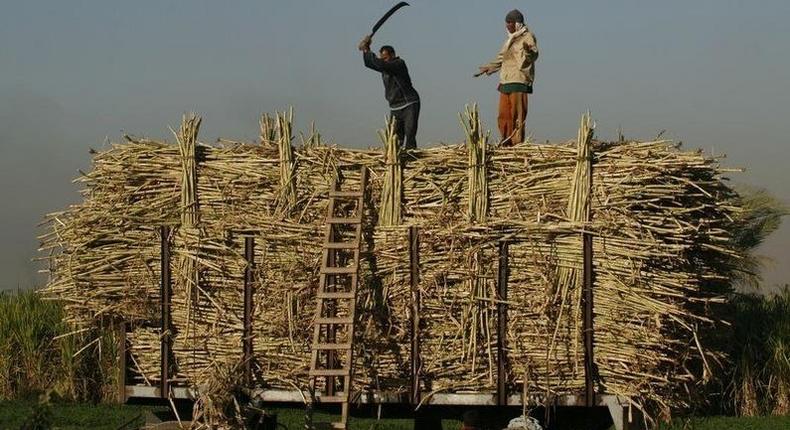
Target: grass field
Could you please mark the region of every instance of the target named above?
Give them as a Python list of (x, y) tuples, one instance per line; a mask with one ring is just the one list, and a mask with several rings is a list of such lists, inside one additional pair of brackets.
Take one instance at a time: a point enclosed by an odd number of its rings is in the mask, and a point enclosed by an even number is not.
[(785, 430), (790, 429), (790, 416), (764, 416), (762, 417), (713, 417), (684, 419), (680, 419), (667, 426), (663, 426), (662, 429), (675, 430), (691, 429), (696, 430)]
[[(143, 424), (145, 411), (172, 419), (166, 406), (136, 405), (112, 406), (68, 403), (51, 405), (49, 416), (51, 428), (66, 429), (136, 429)], [(700, 417), (688, 419), (679, 419), (672, 423), (662, 426), (661, 430), (784, 430), (790, 428), (790, 416), (766, 416), (762, 417)], [(376, 421), (375, 410), (358, 412), (352, 417), (350, 430), (409, 430), (414, 428), (414, 419), (404, 410), (384, 411), (385, 418)], [(0, 430), (20, 429), (34, 412), (36, 401), (5, 401), (0, 403)], [(558, 424), (558, 430), (602, 430), (610, 428), (602, 419), (606, 413), (602, 409), (603, 414), (581, 415), (570, 411)], [(428, 428), (449, 430), (459, 429), (462, 410), (453, 407), (434, 411), (424, 418)], [(304, 412), (302, 408), (276, 407), (270, 410), (277, 415), (280, 430), (304, 429)], [(509, 410), (504, 414), (493, 409), (482, 411), (488, 423), (500, 422), (490, 428), (498, 430), (507, 419), (518, 414), (517, 409)], [(323, 412), (315, 412), (314, 417), (315, 422), (327, 422), (336, 417)], [(188, 411), (182, 411), (182, 415), (188, 416)]]
[[(42, 409), (35, 401), (0, 401), (0, 430), (15, 430), (25, 428), (38, 428), (42, 429), (51, 428), (74, 430), (93, 429), (106, 430), (135, 429), (140, 427), (144, 422), (143, 414), (145, 410), (162, 411), (167, 409), (163, 407), (137, 406), (131, 405), (118, 406), (114, 405), (98, 405), (77, 403), (57, 404)], [(37, 415), (38, 419), (32, 419), (32, 415)]]

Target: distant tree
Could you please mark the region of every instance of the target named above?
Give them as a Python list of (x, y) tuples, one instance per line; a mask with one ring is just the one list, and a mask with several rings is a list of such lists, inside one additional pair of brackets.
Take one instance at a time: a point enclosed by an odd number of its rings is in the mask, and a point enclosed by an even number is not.
[(734, 280), (744, 286), (756, 289), (760, 285), (761, 279), (760, 272), (764, 265), (765, 258), (754, 253), (755, 249), (769, 236), (781, 226), (782, 218), (790, 213), (787, 206), (765, 189), (742, 186), (738, 188), (737, 205), (743, 209), (736, 220), (736, 225), (732, 232), (732, 244), (740, 252), (741, 257), (733, 263), (733, 269)]

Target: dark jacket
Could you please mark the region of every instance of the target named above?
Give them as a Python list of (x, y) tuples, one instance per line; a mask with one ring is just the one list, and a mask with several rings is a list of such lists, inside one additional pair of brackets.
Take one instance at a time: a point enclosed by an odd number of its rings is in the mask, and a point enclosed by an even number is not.
[(372, 52), (363, 52), (364, 65), (369, 68), (376, 71), (381, 72), (385, 89), (385, 97), (389, 104), (391, 109), (397, 109), (409, 103), (419, 102), (419, 95), (412, 85), (406, 64), (401, 58), (397, 57), (387, 62), (380, 59)]

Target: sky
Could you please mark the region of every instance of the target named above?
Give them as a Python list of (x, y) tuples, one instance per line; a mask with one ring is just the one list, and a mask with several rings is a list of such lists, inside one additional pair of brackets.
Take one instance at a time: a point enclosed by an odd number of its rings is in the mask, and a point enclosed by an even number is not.
[[(306, 130), (312, 120), (325, 138), (345, 147), (378, 146), (377, 132), (388, 112), (379, 75), (363, 67), (357, 44), (394, 0), (317, 1), (105, 1), (0, 1), (0, 233), (0, 290), (40, 286), (45, 281), (37, 272), (37, 225), (47, 213), (61, 210), (80, 199), (72, 179), (90, 167), (89, 148), (102, 149), (125, 134), (171, 139), (168, 126), (177, 126), (183, 112), (194, 111), (204, 116), (200, 139), (207, 143), (222, 137), (239, 140), (255, 140), (259, 114), (295, 106), (297, 129)], [(510, 2), (504, 1), (413, 0), (386, 23), (373, 39), (373, 47), (390, 43), (407, 63), (422, 100), (419, 145), (460, 141), (462, 133), (456, 117), (466, 103), (477, 102), (487, 126), (495, 129), (496, 77), (472, 78), (477, 66), (493, 58), (504, 38), (504, 14), (519, 7), (538, 40), (540, 51), (527, 125), (537, 142), (574, 138), (580, 114), (591, 109), (600, 139), (613, 138), (621, 128), (628, 138), (649, 139), (659, 134), (683, 142), (684, 147), (727, 155), (724, 165), (747, 169), (731, 178), (735, 183), (765, 188), (786, 203), (790, 201), (785, 172), (790, 156), (790, 2), (777, 0), (747, 1), (722, 0), (668, 1), (627, 0)], [(758, 250), (770, 260), (763, 273), (767, 288), (790, 282), (790, 222), (785, 225)]]

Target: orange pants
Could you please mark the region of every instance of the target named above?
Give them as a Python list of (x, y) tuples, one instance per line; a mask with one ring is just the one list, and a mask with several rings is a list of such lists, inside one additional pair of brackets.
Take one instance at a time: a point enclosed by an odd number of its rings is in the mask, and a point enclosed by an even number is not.
[(502, 140), (506, 143), (515, 144), (523, 142), (524, 136), (525, 123), (528, 109), (528, 93), (524, 92), (514, 92), (508, 94), (500, 93), (498, 113), (498, 125)]

